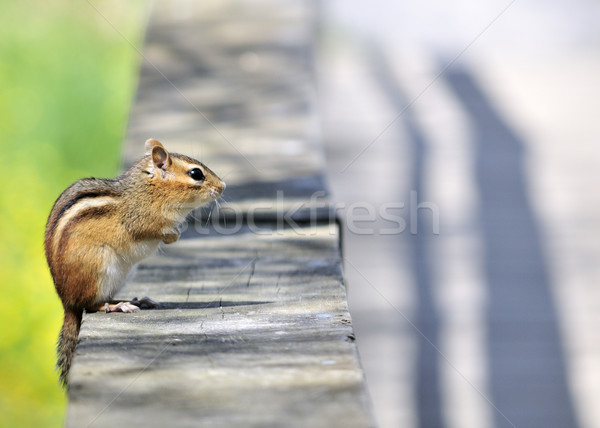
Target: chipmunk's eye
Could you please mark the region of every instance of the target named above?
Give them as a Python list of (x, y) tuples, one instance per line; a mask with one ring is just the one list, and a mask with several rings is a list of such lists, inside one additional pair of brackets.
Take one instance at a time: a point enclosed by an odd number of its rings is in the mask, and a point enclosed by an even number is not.
[(193, 168), (187, 173), (191, 178), (197, 181), (204, 181), (205, 177), (205, 176), (201, 169), (199, 168)]

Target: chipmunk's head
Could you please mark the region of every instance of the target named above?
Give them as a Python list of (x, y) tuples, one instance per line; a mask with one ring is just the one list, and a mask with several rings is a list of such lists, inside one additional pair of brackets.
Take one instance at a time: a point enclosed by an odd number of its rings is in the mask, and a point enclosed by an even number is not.
[(225, 183), (212, 171), (202, 163), (187, 156), (175, 153), (169, 153), (160, 142), (154, 139), (148, 139), (145, 144), (146, 154), (145, 168), (142, 172), (148, 175), (147, 180), (153, 186), (162, 205), (167, 206), (177, 206), (184, 211), (188, 212), (218, 198), (226, 187)]

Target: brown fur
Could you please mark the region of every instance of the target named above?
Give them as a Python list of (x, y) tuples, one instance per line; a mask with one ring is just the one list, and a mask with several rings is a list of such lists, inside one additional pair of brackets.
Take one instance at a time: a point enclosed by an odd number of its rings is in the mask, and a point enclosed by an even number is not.
[[(112, 281), (105, 276), (107, 264), (114, 264), (116, 259), (135, 258), (136, 244), (161, 241), (169, 244), (178, 238), (176, 227), (189, 211), (219, 196), (226, 186), (214, 173), (201, 163), (184, 155), (169, 154), (159, 142), (151, 139), (146, 142), (147, 155), (138, 161), (120, 177), (113, 179), (86, 178), (78, 181), (66, 189), (56, 201), (48, 219), (45, 236), (45, 253), (57, 292), (63, 304), (65, 316), (57, 347), (60, 379), (64, 386), (68, 384), (68, 374), (77, 341), (83, 310), (94, 310), (104, 303), (106, 290), (101, 290), (102, 285)], [(201, 182), (193, 180), (187, 173), (194, 167), (199, 167), (206, 178)]]
[(77, 342), (82, 318), (83, 310), (81, 309), (65, 309), (64, 316), (64, 321), (60, 333), (57, 346), (57, 356), (58, 354), (57, 366), (60, 370), (59, 380), (64, 387), (68, 387), (68, 374), (71, 364), (73, 355)]

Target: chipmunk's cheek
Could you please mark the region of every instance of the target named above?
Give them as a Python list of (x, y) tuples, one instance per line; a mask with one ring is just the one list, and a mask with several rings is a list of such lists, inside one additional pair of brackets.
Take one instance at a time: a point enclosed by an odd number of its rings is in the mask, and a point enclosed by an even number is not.
[(204, 204), (212, 200), (207, 192), (203, 190), (203, 191), (200, 192), (194, 197), (192, 202), (195, 206), (195, 208), (199, 207)]

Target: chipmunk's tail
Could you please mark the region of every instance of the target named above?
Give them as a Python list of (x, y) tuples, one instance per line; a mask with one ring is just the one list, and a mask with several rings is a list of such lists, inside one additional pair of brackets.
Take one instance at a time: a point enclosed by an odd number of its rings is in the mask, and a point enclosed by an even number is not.
[(58, 360), (57, 361), (57, 368), (60, 372), (59, 379), (64, 388), (68, 388), (68, 375), (78, 338), (83, 312), (81, 309), (69, 309), (65, 308), (64, 321), (58, 340), (57, 349)]

